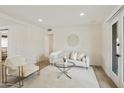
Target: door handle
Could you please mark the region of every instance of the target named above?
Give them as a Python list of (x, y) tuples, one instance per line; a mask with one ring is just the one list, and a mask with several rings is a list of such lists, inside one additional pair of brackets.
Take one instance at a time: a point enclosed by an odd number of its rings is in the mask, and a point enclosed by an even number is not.
[(116, 57), (122, 57), (118, 54), (116, 54)]

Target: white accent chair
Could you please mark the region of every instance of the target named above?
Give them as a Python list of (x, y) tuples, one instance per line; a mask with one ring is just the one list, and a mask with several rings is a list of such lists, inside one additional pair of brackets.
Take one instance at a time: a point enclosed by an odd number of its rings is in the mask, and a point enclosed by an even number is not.
[(37, 66), (34, 64), (30, 64), (26, 62), (24, 57), (20, 56), (14, 56), (16, 57), (7, 58), (5, 62), (5, 63), (2, 64), (2, 82), (6, 84), (8, 83), (7, 76), (12, 76), (17, 77), (17, 78), (19, 82), (19, 87), (22, 87), (23, 85), (23, 79), (27, 77), (35, 72), (39, 72), (40, 74), (40, 70), (39, 66)]

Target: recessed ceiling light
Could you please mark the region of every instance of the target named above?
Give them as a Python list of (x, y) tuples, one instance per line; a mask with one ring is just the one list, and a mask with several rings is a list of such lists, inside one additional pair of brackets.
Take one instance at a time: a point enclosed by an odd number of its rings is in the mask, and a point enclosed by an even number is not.
[(80, 16), (83, 16), (84, 14), (85, 13), (80, 13)]
[(39, 18), (38, 21), (40, 22), (44, 21), (43, 20)]

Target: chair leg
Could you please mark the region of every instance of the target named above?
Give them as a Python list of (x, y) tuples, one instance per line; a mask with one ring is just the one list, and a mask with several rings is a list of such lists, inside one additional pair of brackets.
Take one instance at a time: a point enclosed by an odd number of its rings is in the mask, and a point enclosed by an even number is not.
[(2, 63), (2, 83), (4, 83), (4, 77), (5, 73), (4, 69), (4, 65)]
[(24, 77), (23, 70), (23, 66), (21, 66), (21, 68), (22, 74), (21, 72), (22, 76), (21, 77), (22, 85), (23, 87), (24, 81), (23, 83)]
[(39, 63), (39, 66), (38, 75), (40, 75), (41, 65), (40, 61)]
[(19, 87), (21, 87), (20, 76), (20, 67), (18, 67), (19, 73), (18, 80), (19, 78)]
[(40, 75), (40, 70), (37, 71), (38, 75)]
[(5, 65), (5, 84), (8, 82), (7, 77), (7, 67)]
[(18, 75), (19, 83), (19, 87), (20, 89), (23, 85), (23, 67), (18, 66), (20, 67), (18, 67), (19, 73), (19, 77)]

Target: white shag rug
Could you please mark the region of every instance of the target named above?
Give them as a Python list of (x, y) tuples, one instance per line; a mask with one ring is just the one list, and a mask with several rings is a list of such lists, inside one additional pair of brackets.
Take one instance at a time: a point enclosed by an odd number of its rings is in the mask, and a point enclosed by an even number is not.
[(99, 88), (99, 85), (94, 72), (92, 67), (91, 67), (87, 70), (84, 68), (82, 68), (74, 67), (69, 70), (68, 73), (72, 78), (73, 79), (70, 79), (66, 76), (63, 74), (58, 80), (57, 76), (60, 75), (58, 68), (57, 68), (53, 66), (49, 66), (45, 67), (45, 68), (41, 70), (40, 75), (37, 75), (37, 73), (31, 76), (30, 76), (24, 80), (24, 84), (23, 88)]

